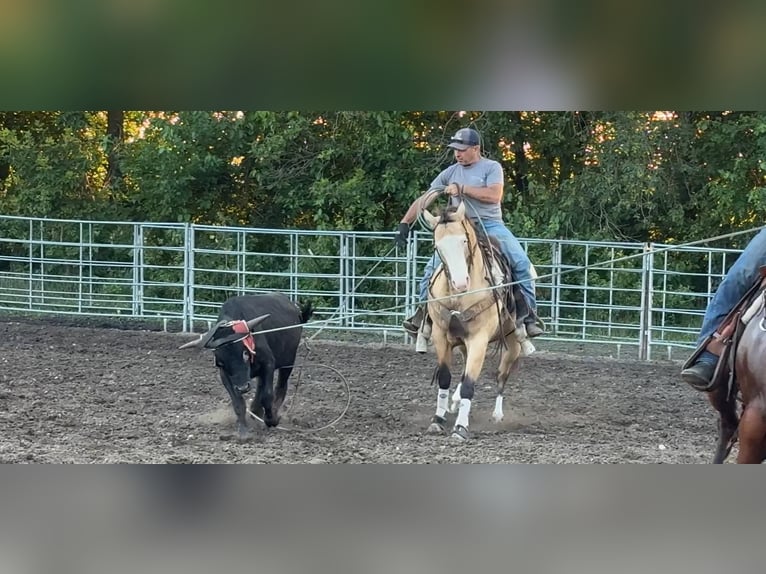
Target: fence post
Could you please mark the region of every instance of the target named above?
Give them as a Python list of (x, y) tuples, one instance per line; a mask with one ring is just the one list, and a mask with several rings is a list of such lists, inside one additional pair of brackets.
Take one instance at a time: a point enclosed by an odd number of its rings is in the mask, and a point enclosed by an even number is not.
[(299, 297), (298, 289), (299, 281), (298, 279), (300, 270), (300, 252), (299, 235), (293, 232), (289, 235), (290, 255), (290, 293), (293, 300), (297, 302)]
[(405, 317), (411, 316), (416, 310), (420, 303), (420, 282), (421, 278), (418, 267), (418, 252), (421, 241), (430, 241), (431, 236), (415, 230), (412, 240), (408, 242), (406, 250), (407, 260), (407, 271), (406, 275), (407, 287), (407, 306), (405, 310)]
[(34, 289), (33, 290), (34, 283), (33, 267), (34, 251), (34, 232), (33, 219), (30, 218), (28, 228), (28, 241), (27, 260), (28, 264), (27, 301), (29, 310), (34, 310), (34, 305), (33, 297)]
[(644, 360), (651, 360), (651, 338), (652, 312), (653, 302), (652, 297), (653, 275), (653, 243), (647, 243), (644, 247), (644, 257), (642, 257), (642, 279), (640, 323), (639, 359)]
[(340, 319), (339, 324), (346, 328), (349, 323), (348, 311), (349, 309), (348, 301), (349, 285), (349, 255), (347, 235), (342, 233), (339, 236), (340, 253), (339, 278), (339, 309)]
[(142, 315), (142, 300), (143, 278), (143, 225), (139, 223), (135, 223), (133, 227), (133, 274), (132, 297), (132, 316), (136, 317)]
[(193, 300), (194, 296), (193, 289), (193, 262), (194, 244), (192, 224), (184, 223), (184, 263), (183, 308), (183, 332), (189, 332), (193, 331)]
[(552, 276), (551, 297), (551, 322), (553, 330), (552, 335), (557, 334), (560, 317), (560, 290), (562, 267), (562, 246), (560, 240), (554, 240), (552, 244), (552, 267), (551, 272)]
[[(359, 286), (357, 262), (358, 244), (357, 240), (358, 236), (353, 233), (348, 235), (350, 244), (349, 275), (349, 286), (348, 290), (349, 296), (348, 306), (349, 320), (348, 326), (355, 329), (357, 321), (357, 290)], [(368, 321), (367, 316), (364, 321)], [(364, 307), (363, 304), (359, 306)]]

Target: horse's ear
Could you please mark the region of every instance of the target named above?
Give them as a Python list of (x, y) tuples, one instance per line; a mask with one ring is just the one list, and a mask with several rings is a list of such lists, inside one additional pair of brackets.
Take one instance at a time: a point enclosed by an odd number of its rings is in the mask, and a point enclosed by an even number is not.
[(455, 219), (460, 220), (464, 219), (465, 217), (465, 202), (461, 201), (458, 206), (455, 212)]
[(427, 210), (423, 210), (422, 214), (429, 228), (433, 230), (436, 226), (438, 222), (438, 218), (432, 214)]

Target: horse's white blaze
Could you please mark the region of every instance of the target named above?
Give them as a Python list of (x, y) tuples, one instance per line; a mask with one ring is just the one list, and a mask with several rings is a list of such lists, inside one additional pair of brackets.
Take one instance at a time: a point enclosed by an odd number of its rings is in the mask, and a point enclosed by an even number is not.
[(468, 429), (469, 423), (469, 418), (471, 407), (471, 399), (461, 399), (457, 418), (455, 423), (455, 427), (462, 426)]
[(458, 384), (452, 396), (449, 407), (449, 413), (453, 414), (457, 412), (460, 404), (461, 396), (460, 398), (461, 387), (462, 383), (458, 383)]
[(441, 388), (438, 392), (437, 401), (436, 416), (444, 418), (448, 407), (449, 391), (446, 389), (443, 390)]
[(466, 259), (466, 236), (450, 235), (439, 240), (436, 244), (442, 262), (449, 271), (449, 275), (452, 287), (457, 291), (462, 292), (467, 291), (470, 285), (468, 266)]
[(492, 414), (492, 418), (494, 422), (498, 423), (502, 421), (504, 417), (503, 408), (503, 397), (500, 395), (495, 398), (495, 406)]

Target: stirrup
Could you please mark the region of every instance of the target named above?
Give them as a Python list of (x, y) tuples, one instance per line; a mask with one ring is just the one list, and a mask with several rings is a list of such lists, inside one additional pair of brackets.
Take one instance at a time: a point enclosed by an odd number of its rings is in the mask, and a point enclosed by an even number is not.
[(718, 387), (720, 376), (719, 366), (721, 365), (721, 360), (716, 364), (711, 366), (709, 379), (707, 379), (694, 368), (699, 365), (703, 365), (706, 363), (697, 362), (684, 369), (681, 373), (681, 379), (695, 390), (702, 392), (710, 392), (714, 390)]
[(417, 337), (419, 331), (423, 323), (426, 314), (423, 305), (419, 305), (414, 314), (403, 321), (402, 326), (406, 332), (413, 337)]
[(427, 353), (429, 343), (431, 336), (432, 324), (429, 317), (426, 316), (417, 334), (416, 341), (416, 352), (423, 354)]

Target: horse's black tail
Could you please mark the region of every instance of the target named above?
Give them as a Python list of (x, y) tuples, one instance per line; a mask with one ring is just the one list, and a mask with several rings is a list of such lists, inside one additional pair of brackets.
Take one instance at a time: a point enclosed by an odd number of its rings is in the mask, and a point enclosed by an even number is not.
[(310, 318), (313, 314), (313, 306), (311, 301), (307, 301), (303, 302), (299, 301), (298, 306), (300, 313), (300, 323), (306, 323)]

